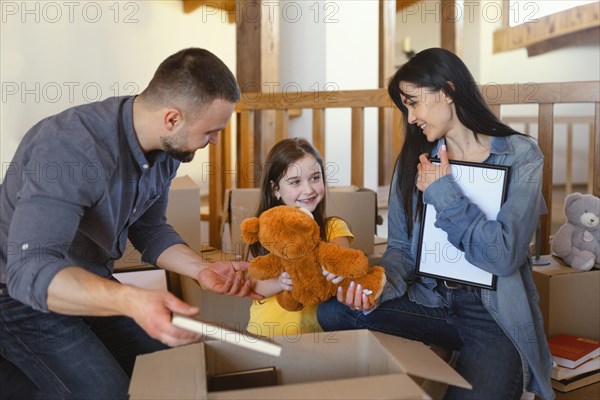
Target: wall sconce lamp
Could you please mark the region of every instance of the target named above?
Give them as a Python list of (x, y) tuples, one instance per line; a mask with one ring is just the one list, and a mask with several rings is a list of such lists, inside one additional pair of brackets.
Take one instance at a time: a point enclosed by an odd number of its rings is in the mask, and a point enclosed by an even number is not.
[(408, 59), (412, 58), (415, 54), (415, 52), (411, 47), (411, 40), (409, 36), (407, 36), (403, 38), (402, 46), (402, 50), (405, 55)]

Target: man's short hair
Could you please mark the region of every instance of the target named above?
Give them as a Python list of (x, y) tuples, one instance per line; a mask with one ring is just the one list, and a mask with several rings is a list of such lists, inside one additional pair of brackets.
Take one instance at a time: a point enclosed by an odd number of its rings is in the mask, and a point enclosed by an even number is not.
[(233, 103), (237, 103), (240, 98), (240, 90), (237, 82), (231, 70), (214, 54), (204, 49), (196, 48), (188, 48), (171, 55), (160, 64), (148, 86), (140, 95), (143, 100), (157, 106), (175, 106), (185, 111), (194, 113), (215, 100), (219, 99)]

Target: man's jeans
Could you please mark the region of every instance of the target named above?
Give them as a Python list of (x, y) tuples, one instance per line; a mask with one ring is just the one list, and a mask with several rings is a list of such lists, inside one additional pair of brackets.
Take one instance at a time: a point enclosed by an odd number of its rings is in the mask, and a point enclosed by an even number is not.
[(496, 323), (482, 304), (480, 290), (473, 288), (448, 288), (441, 284), (437, 290), (445, 299), (445, 308), (428, 308), (410, 301), (407, 295), (381, 304), (369, 314), (352, 310), (339, 302), (334, 298), (318, 307), (318, 320), (324, 331), (359, 329), (369, 329), (441, 346), (447, 349), (459, 351), (455, 367), (462, 376), (473, 385), (473, 391), (450, 386), (444, 399), (497, 399), (501, 400), (520, 399), (523, 389), (523, 375), (520, 355), (513, 344)]
[[(36, 311), (6, 295), (6, 285), (0, 285), (0, 316), (0, 380), (1, 394), (18, 398), (62, 399), (70, 398), (126, 399), (131, 375), (136, 355), (166, 349), (165, 345), (151, 338), (130, 318), (120, 317), (84, 318)], [(30, 380), (16, 369), (21, 370)]]

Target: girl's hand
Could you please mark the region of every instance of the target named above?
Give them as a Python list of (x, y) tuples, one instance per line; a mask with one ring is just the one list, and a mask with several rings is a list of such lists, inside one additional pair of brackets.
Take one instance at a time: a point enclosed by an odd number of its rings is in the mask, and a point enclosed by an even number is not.
[(322, 271), (322, 273), (325, 277), (327, 281), (331, 281), (332, 283), (337, 285), (338, 284), (345, 279), (343, 276), (338, 276), (328, 271), (322, 266), (321, 265)]
[(283, 291), (291, 291), (293, 286), (293, 282), (290, 276), (287, 272), (282, 272), (279, 276), (278, 281)]
[(345, 304), (353, 310), (358, 311), (366, 311), (370, 310), (374, 306), (369, 303), (367, 295), (363, 293), (363, 289), (361, 285), (355, 285), (355, 281), (352, 281), (344, 295), (342, 286), (338, 287), (337, 296), (337, 300), (341, 303)]
[(417, 188), (422, 192), (424, 192), (430, 184), (443, 176), (452, 173), (447, 154), (446, 145), (442, 145), (440, 149), (440, 165), (434, 165), (429, 161), (428, 154), (424, 153), (419, 156), (420, 163), (416, 166), (418, 170), (416, 184)]

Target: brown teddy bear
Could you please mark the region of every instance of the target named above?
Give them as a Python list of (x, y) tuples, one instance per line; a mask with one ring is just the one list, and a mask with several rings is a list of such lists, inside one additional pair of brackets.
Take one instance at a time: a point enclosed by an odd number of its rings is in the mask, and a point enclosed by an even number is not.
[[(270, 253), (252, 260), (249, 267), (249, 272), (252, 277), (259, 280), (266, 280), (279, 276), (281, 272), (286, 271), (293, 281), (292, 291), (283, 291), (277, 295), (278, 302), (285, 310), (298, 311), (307, 306), (321, 303), (336, 295), (337, 286), (342, 286), (346, 291), (351, 281), (361, 285), (371, 305), (375, 304), (383, 289), (386, 280), (383, 267), (377, 266), (369, 268), (367, 258), (361, 251), (342, 247), (321, 240), (319, 227), (308, 211), (288, 206), (278, 206), (265, 211), (258, 217), (244, 219), (241, 225), (242, 239), (249, 244), (259, 241)], [(345, 278), (339, 285), (333, 284), (323, 276), (321, 266), (332, 273)]]

